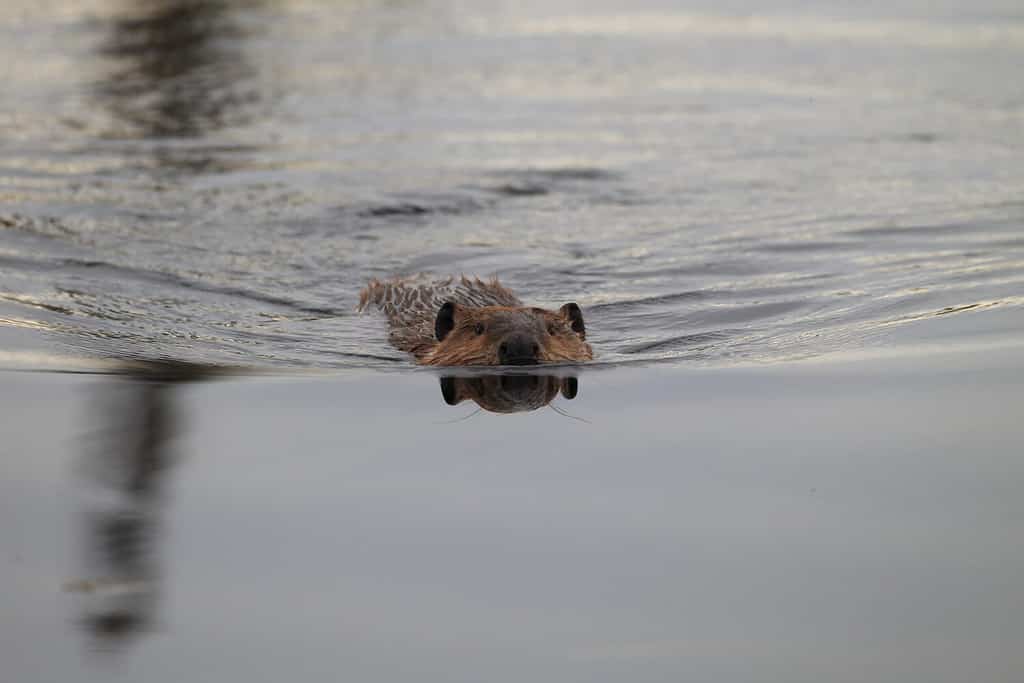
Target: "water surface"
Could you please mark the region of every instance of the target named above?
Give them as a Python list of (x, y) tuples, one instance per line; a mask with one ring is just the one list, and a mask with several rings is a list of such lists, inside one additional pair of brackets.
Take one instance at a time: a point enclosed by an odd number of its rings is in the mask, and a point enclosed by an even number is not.
[(1020, 306), (1024, 282), (1024, 80), (1024, 14), (1016, 3), (888, 3), (864, 9), (843, 3), (629, 3), (351, 3), (201, 2), (105, 0), (66, 2), (14, 2), (0, 17), (0, 51), (9, 95), (0, 104), (0, 316), (5, 324), (55, 332), (66, 352), (282, 367), (405, 367), (408, 361), (385, 344), (380, 319), (353, 317), (359, 289), (369, 277), (420, 272), (497, 275), (527, 301), (552, 307), (573, 299), (583, 306), (601, 360), (727, 364), (740, 360), (770, 361), (887, 344), (898, 329), (935, 315), (969, 315), (984, 329), (986, 310)]
[(200, 368), (141, 366), (122, 376), (3, 372), (4, 475), (0, 480), (0, 653), (5, 681), (357, 680), (366, 681), (631, 681), (1015, 683), (1024, 664), (1018, 638), (1024, 626), (1021, 592), (1022, 430), (1017, 409), (1023, 379), (1019, 347), (742, 368), (636, 369), (581, 373), (575, 397), (529, 413), (498, 415), (446, 404), (436, 378), (426, 373), (347, 373), (337, 377), (217, 379)]

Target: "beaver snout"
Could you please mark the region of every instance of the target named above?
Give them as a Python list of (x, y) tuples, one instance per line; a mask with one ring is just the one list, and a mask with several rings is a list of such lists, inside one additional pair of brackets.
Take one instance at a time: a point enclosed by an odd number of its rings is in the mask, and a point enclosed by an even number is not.
[(536, 340), (524, 335), (514, 335), (507, 338), (498, 346), (498, 358), (501, 365), (526, 365), (537, 364), (540, 351), (540, 347)]

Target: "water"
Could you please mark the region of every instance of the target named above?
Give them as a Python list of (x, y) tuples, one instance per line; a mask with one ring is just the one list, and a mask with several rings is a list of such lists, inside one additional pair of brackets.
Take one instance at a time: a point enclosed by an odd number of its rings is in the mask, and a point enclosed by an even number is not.
[(602, 363), (663, 362), (686, 365), (770, 362), (890, 344), (935, 316), (967, 318), (961, 327), (984, 330), (997, 309), (1019, 314), (1024, 288), (1024, 87), (1024, 12), (1016, 2), (855, 4), (786, 2), (646, 3), (326, 3), (15, 0), (0, 13), (0, 66), (6, 93), (0, 101), (0, 324), (47, 332), (57, 354), (157, 358), (274, 368), (408, 368), (409, 360), (386, 344), (382, 320), (353, 314), (360, 288), (368, 278), (421, 272), (497, 275), (527, 302), (553, 307), (574, 299), (583, 307), (596, 356)]
[(719, 368), (630, 368), (581, 374), (576, 397), (560, 405), (583, 422), (546, 410), (503, 416), (445, 405), (436, 379), (427, 373), (352, 372), (208, 382), (199, 368), (139, 367), (123, 379), (84, 374), (0, 372), (0, 421), (6, 419), (0, 487), (0, 678), (21, 683), (80, 681), (549, 681), (785, 683), (821, 682), (1017, 683), (1024, 668), (1021, 528), (1024, 430), (1017, 407), (1024, 378), (1020, 344), (1012, 348), (842, 361)]

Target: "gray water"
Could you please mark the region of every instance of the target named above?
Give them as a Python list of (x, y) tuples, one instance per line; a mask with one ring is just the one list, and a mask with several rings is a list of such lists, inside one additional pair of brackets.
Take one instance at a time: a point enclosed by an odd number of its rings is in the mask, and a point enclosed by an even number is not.
[(381, 319), (353, 315), (359, 289), (368, 278), (421, 272), (496, 275), (530, 303), (555, 306), (573, 299), (582, 305), (598, 360), (713, 364), (798, 358), (889, 344), (898, 333), (939, 315), (971, 316), (963, 327), (984, 329), (991, 311), (1024, 303), (1024, 10), (1017, 1), (844, 3), (767, 2), (623, 3), (447, 3), (443, 2), (331, 3), (14, 0), (0, 14), (0, 325), (47, 331), (61, 353), (284, 367), (407, 367), (410, 361), (387, 345)]
[(1021, 523), (1024, 431), (1017, 408), (1024, 377), (1020, 344), (1010, 347), (848, 361), (717, 368), (631, 368), (581, 374), (578, 396), (560, 404), (576, 421), (549, 409), (504, 416), (447, 406), (429, 373), (352, 372), (208, 382), (200, 371), (166, 366), (124, 377), (0, 371), (0, 425), (4, 425), (0, 485), (0, 679), (14, 683), (236, 681), (498, 682), (919, 683), (1018, 683), (1024, 669)]

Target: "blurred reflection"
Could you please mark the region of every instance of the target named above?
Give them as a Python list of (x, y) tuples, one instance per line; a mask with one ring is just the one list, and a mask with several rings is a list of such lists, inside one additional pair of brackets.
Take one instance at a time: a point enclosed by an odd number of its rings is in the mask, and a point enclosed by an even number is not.
[(140, 0), (124, 3), (123, 8), (111, 23), (109, 37), (101, 46), (104, 55), (114, 60), (114, 68), (108, 78), (97, 86), (97, 93), (117, 119), (129, 127), (127, 134), (139, 137), (195, 137), (212, 130), (244, 123), (254, 115), (253, 106), (260, 98), (252, 66), (245, 60), (242, 41), (258, 22), (252, 22), (243, 28), (238, 13), (259, 4), (252, 2), (230, 2), (226, 0)]
[[(66, 585), (67, 590), (80, 596), (78, 622), (98, 651), (113, 651), (153, 628), (160, 585), (159, 551), (166, 491), (176, 460), (172, 442), (184, 431), (178, 410), (181, 385), (210, 378), (222, 372), (215, 367), (175, 362), (145, 362), (126, 366), (123, 377), (103, 385), (90, 401), (97, 429), (87, 440), (82, 461), (83, 489), (89, 494), (83, 506), (84, 532), (83, 565), (77, 578)], [(441, 394), (450, 406), (470, 399), (484, 410), (500, 413), (531, 411), (548, 405), (559, 395), (572, 400), (578, 393), (578, 380), (574, 377), (518, 374), (508, 375), (447, 376), (440, 378)]]
[(446, 403), (454, 406), (465, 400), (471, 400), (484, 410), (496, 413), (507, 413), (531, 411), (548, 405), (560, 393), (566, 399), (574, 399), (578, 392), (578, 379), (574, 377), (561, 377), (544, 375), (502, 375), (498, 374), (461, 377), (447, 376), (440, 378), (441, 393)]
[(132, 365), (125, 380), (105, 386), (95, 402), (102, 413), (95, 418), (101, 426), (89, 441), (82, 466), (92, 494), (85, 504), (85, 565), (81, 578), (67, 585), (68, 590), (82, 595), (81, 624), (99, 649), (110, 650), (147, 630), (152, 624), (159, 584), (157, 550), (159, 541), (163, 496), (174, 459), (170, 444), (181, 428), (175, 409), (176, 393), (180, 384), (209, 377), (213, 369), (180, 363), (161, 362)]

